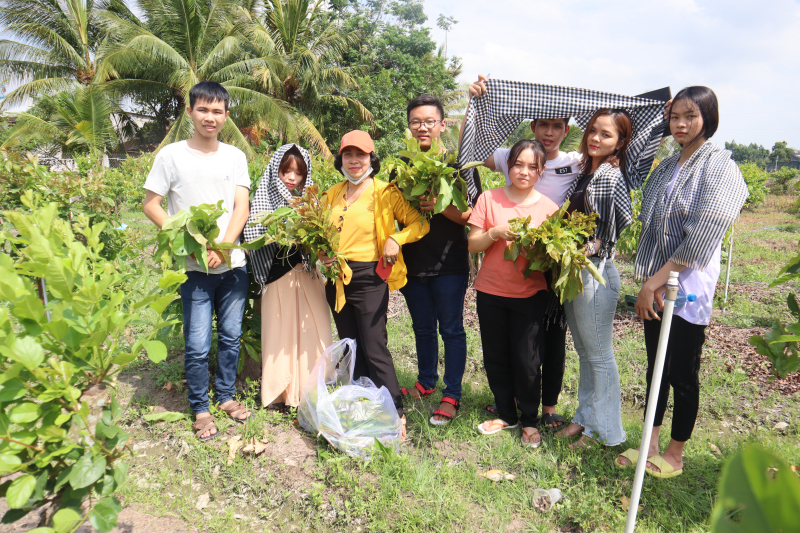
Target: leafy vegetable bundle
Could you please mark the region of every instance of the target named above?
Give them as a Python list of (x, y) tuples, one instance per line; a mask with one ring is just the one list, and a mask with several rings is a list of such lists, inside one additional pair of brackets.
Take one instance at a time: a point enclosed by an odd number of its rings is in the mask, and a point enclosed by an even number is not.
[[(437, 139), (433, 139), (431, 147), (428, 151), (422, 151), (419, 143), (411, 135), (410, 131), (406, 129), (405, 140), (407, 149), (399, 152), (400, 156), (408, 158), (408, 163), (399, 158), (389, 162), (386, 166), (388, 173), (396, 172), (396, 184), (410, 204), (419, 209), (420, 196), (436, 197), (437, 201), (433, 212), (423, 211), (422, 213), (429, 218), (434, 214), (440, 213), (452, 203), (462, 212), (468, 209), (467, 199), (468, 195), (466, 182), (459, 174), (456, 167), (457, 155), (443, 151)], [(481, 166), (483, 162), (471, 162), (461, 167), (462, 170)]]
[[(255, 249), (267, 244), (276, 243), (282, 246), (299, 246), (314, 260), (321, 255), (326, 256), (336, 255), (339, 242), (339, 234), (331, 220), (331, 212), (320, 199), (317, 184), (306, 188), (302, 197), (293, 198), (291, 206), (284, 206), (271, 213), (265, 213), (252, 224), (262, 224), (266, 231), (259, 239), (242, 245), (242, 248)], [(340, 266), (344, 259), (340, 257), (330, 268), (320, 264), (321, 273), (330, 280), (336, 280), (340, 275)]]
[(561, 303), (574, 300), (584, 290), (580, 271), (585, 268), (601, 283), (605, 286), (605, 280), (591, 261), (584, 255), (584, 246), (596, 227), (597, 214), (593, 213), (588, 215), (577, 211), (566, 214), (570, 202), (566, 200), (562, 207), (537, 227), (530, 227), (531, 217), (510, 220), (510, 231), (515, 235), (515, 239), (509, 243), (504, 255), (505, 259), (515, 261), (521, 254), (528, 259), (529, 264), (524, 273), (527, 278), (534, 271), (552, 271), (552, 288), (559, 297)]
[(161, 230), (156, 237), (158, 245), (154, 257), (164, 259), (164, 253), (173, 256), (179, 267), (185, 270), (187, 257), (193, 254), (198, 263), (208, 272), (208, 257), (207, 248), (220, 252), (229, 268), (231, 267), (229, 250), (238, 246), (232, 243), (217, 243), (216, 240), (220, 232), (217, 221), (226, 211), (222, 206), (223, 201), (221, 199), (216, 205), (206, 204), (190, 207), (189, 211), (182, 210), (164, 219)]

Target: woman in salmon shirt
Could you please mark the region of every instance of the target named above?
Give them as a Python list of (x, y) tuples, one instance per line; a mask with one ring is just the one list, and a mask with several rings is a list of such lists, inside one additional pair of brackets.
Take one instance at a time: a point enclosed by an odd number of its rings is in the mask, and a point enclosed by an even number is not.
[[(474, 286), (477, 292), (477, 305), (485, 367), (489, 384), (497, 404), (498, 418), (484, 422), (477, 427), (481, 434), (493, 434), (522, 425), (522, 444), (536, 449), (542, 443), (537, 429), (540, 389), (540, 354), (542, 339), (541, 331), (547, 299), (547, 286), (543, 273), (535, 272), (526, 278), (523, 273), (529, 263), (522, 255), (514, 262), (503, 259), (507, 243), (514, 238), (509, 231), (509, 220), (531, 216), (531, 225), (537, 226), (559, 208), (554, 202), (533, 188), (545, 166), (546, 153), (541, 142), (524, 139), (515, 144), (508, 155), (510, 185), (485, 192), (479, 197), (470, 219), (469, 253), (486, 252)], [(517, 414), (517, 406), (521, 412), (521, 418)]]

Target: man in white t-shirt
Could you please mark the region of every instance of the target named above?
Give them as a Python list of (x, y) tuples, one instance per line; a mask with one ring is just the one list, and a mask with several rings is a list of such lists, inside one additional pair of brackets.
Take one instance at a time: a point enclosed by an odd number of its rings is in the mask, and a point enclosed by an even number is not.
[[(577, 152), (560, 152), (560, 145), (570, 129), (569, 117), (554, 119), (537, 119), (530, 123), (536, 140), (542, 143), (545, 149), (547, 158), (544, 171), (534, 188), (560, 206), (564, 201), (568, 191), (580, 173), (581, 154)], [(544, 333), (544, 355), (542, 359), (542, 423), (553, 430), (565, 427), (565, 419), (555, 411), (562, 385), (565, 364), (566, 322), (563, 313), (563, 306), (557, 303), (547, 309), (552, 312), (546, 317), (547, 323)], [(510, 149), (498, 148), (484, 163), (489, 169), (504, 173), (506, 184), (510, 184), (508, 172), (508, 156)], [(469, 93), (470, 97), (478, 98), (486, 94), (485, 76), (479, 74), (479, 79), (470, 86)], [(497, 413), (492, 404), (485, 409), (491, 416)]]
[[(194, 86), (189, 92), (190, 104), (186, 111), (195, 126), (191, 139), (166, 145), (157, 155), (144, 186), (146, 193), (143, 210), (149, 219), (160, 229), (167, 214), (161, 206), (166, 196), (169, 216), (201, 204), (216, 204), (221, 199), (226, 212), (218, 220), (221, 238), (219, 242), (239, 243), (242, 232), (249, 215), (249, 193), (250, 183), (246, 157), (243, 151), (218, 141), (218, 135), (228, 117), (229, 94), (220, 83), (205, 81)], [(244, 420), (250, 415), (249, 411), (233, 399), (238, 365), (242, 323), (249, 283), (244, 252), (238, 249), (231, 252), (231, 269), (227, 266), (219, 252), (208, 250), (208, 272), (192, 258), (187, 258), (187, 280), (181, 287), (184, 322), (185, 352), (185, 369), (190, 407), (197, 418), (192, 426), (200, 440), (209, 440), (218, 434), (209, 406), (208, 354), (211, 348), (212, 320), (216, 313), (218, 337), (216, 384), (216, 399), (221, 409), (237, 420)]]

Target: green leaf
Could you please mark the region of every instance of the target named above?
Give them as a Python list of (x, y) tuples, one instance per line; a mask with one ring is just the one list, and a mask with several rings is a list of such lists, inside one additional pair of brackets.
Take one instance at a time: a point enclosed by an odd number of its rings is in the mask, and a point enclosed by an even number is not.
[(112, 363), (120, 366), (124, 366), (136, 359), (137, 355), (132, 353), (121, 352), (117, 354), (112, 358)]
[(76, 525), (82, 521), (82, 515), (74, 509), (70, 508), (61, 508), (53, 517), (53, 525), (56, 533), (69, 533), (74, 529)]
[(160, 297), (150, 304), (150, 308), (154, 310), (158, 315), (162, 314), (167, 307), (178, 297), (174, 294), (167, 294)]
[(186, 274), (180, 272), (170, 271), (165, 271), (161, 278), (159, 279), (158, 284), (159, 288), (165, 290), (172, 287), (176, 285), (180, 285), (187, 280)]
[(30, 511), (27, 509), (10, 509), (2, 516), (2, 520), (0, 520), (0, 523), (7, 524), (11, 524), (22, 518), (27, 515)]
[(8, 415), (11, 422), (18, 424), (27, 424), (37, 420), (40, 415), (40, 405), (30, 402), (23, 402), (12, 408)]
[(9, 402), (20, 398), (26, 394), (27, 389), (22, 381), (18, 379), (12, 379), (0, 385), (0, 402)]
[(90, 513), (89, 518), (91, 525), (101, 533), (105, 533), (110, 531), (116, 526), (118, 515), (121, 511), (121, 504), (116, 498), (108, 496), (98, 501)]
[(10, 508), (15, 509), (25, 507), (33, 492), (36, 485), (36, 478), (31, 475), (24, 475), (15, 479), (8, 488), (6, 494), (6, 501)]
[(180, 210), (175, 214), (164, 219), (162, 223), (162, 231), (170, 230), (174, 229), (178, 229), (184, 226), (190, 215), (188, 211), (184, 210)]
[(39, 367), (44, 360), (44, 350), (36, 341), (33, 337), (23, 337), (17, 339), (10, 348), (10, 357), (15, 361), (20, 363), (25, 366), (29, 371)]
[(29, 531), (28, 533), (57, 533), (54, 529), (47, 527), (40, 527)]
[(143, 416), (144, 420), (151, 422), (156, 421), (163, 421), (172, 422), (180, 420), (187, 418), (187, 415), (177, 412), (161, 412), (159, 413), (154, 413), (148, 414)]
[(147, 355), (150, 360), (156, 363), (165, 360), (167, 356), (167, 349), (163, 342), (155, 340), (149, 341), (142, 341), (143, 348), (147, 351)]
[(70, 485), (75, 489), (82, 489), (90, 486), (102, 477), (106, 468), (106, 459), (102, 456), (93, 457), (90, 453), (85, 453), (72, 467), (69, 479)]
[(21, 461), (18, 456), (10, 453), (2, 453), (0, 456), (0, 473), (10, 473), (15, 472), (19, 470), (21, 465)]
[[(732, 457), (723, 469), (719, 484), (719, 494), (711, 518), (712, 531), (716, 533), (774, 533), (794, 531), (800, 531), (800, 515), (797, 511), (800, 507), (800, 480), (780, 458), (770, 452), (753, 445), (749, 445)], [(776, 465), (777, 470), (767, 471)], [(737, 511), (731, 516), (730, 510)]]

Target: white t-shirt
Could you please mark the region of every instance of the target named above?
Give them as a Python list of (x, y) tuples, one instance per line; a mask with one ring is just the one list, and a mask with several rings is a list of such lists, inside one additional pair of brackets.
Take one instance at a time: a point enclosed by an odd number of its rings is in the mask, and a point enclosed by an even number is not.
[[(173, 215), (182, 209), (187, 210), (192, 206), (203, 204), (215, 204), (221, 199), (226, 212), (217, 220), (220, 230), (218, 241), (224, 237), (233, 212), (236, 186), (250, 187), (250, 181), (245, 153), (235, 147), (220, 142), (218, 151), (214, 155), (206, 156), (198, 154), (189, 148), (186, 141), (180, 141), (166, 146), (158, 153), (143, 188), (168, 199), (168, 215)], [(243, 267), (246, 263), (244, 250), (231, 250), (231, 263), (233, 268)], [(187, 270), (206, 272), (197, 262), (189, 257), (187, 261)], [(224, 261), (218, 268), (209, 269), (209, 273), (219, 274), (229, 270)], [(234, 243), (238, 244), (242, 241), (238, 237)]]
[[(534, 186), (535, 189), (549, 198), (560, 207), (564, 203), (566, 194), (577, 176), (581, 174), (580, 169), (581, 154), (577, 152), (560, 152), (557, 158), (546, 161), (545, 169), (540, 178)], [(493, 155), (496, 168), (504, 173), (507, 186), (511, 183), (508, 173), (508, 157), (511, 150), (506, 148), (498, 148)]]

